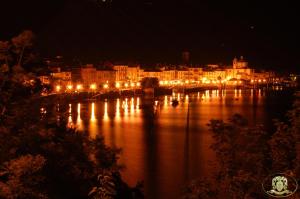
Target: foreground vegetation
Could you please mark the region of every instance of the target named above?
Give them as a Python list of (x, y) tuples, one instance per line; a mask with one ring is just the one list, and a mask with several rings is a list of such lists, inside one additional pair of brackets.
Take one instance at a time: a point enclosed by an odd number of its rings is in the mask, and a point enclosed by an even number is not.
[[(287, 114), (287, 121), (285, 122), (274, 120), (274, 124), (277, 130), (273, 133), (265, 131), (263, 126), (257, 126), (251, 127), (243, 117), (239, 115), (235, 115), (226, 122), (219, 120), (211, 120), (209, 125), (215, 141), (212, 147), (216, 154), (219, 165), (219, 169), (214, 179), (199, 179), (191, 182), (184, 192), (184, 198), (222, 198), (245, 199), (249, 199), (266, 198), (260, 185), (269, 174), (279, 173), (283, 172), (297, 179), (299, 185), (300, 167), (300, 92), (295, 93), (295, 101), (292, 109)], [(300, 198), (299, 193), (294, 198)]]
[[(119, 151), (105, 146), (103, 139), (100, 135), (95, 139), (90, 139), (86, 132), (80, 132), (73, 128), (68, 128), (65, 121), (60, 117), (56, 118), (40, 110), (41, 105), (52, 107), (51, 100), (41, 98), (40, 94), (43, 89), (36, 75), (38, 68), (33, 68), (34, 62), (34, 53), (33, 48), (34, 36), (31, 31), (26, 31), (9, 41), (0, 41), (0, 48), (0, 198), (16, 198), (20, 199), (49, 198), (57, 199), (64, 198), (74, 199), (79, 198), (142, 198), (141, 185), (131, 188), (121, 180), (120, 167), (117, 163)], [(62, 117), (65, 112), (61, 110)]]

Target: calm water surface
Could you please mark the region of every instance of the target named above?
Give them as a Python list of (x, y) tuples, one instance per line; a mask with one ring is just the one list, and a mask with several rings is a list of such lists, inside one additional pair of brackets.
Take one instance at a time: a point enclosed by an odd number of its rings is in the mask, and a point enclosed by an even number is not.
[[(212, 177), (217, 166), (214, 152), (209, 148), (213, 141), (212, 135), (207, 125), (210, 119), (221, 119), (226, 120), (235, 113), (239, 113), (248, 119), (251, 124), (264, 124), (268, 129), (272, 129), (271, 122), (273, 118), (281, 118), (291, 104), (291, 92), (285, 91), (243, 90), (236, 90), (218, 91), (214, 90), (186, 95), (176, 93), (171, 96), (163, 96), (154, 100), (153, 105), (146, 109), (139, 109), (139, 105), (144, 103), (142, 98), (122, 98), (114, 100), (68, 104), (71, 115), (69, 119), (69, 123), (76, 126), (81, 130), (88, 130), (92, 138), (100, 133), (104, 136), (106, 145), (123, 149), (118, 163), (125, 165), (122, 175), (125, 181), (132, 185), (139, 181), (144, 181), (145, 194), (147, 198), (180, 198), (180, 194), (184, 185), (191, 180), (200, 177)], [(175, 109), (171, 104), (171, 99), (179, 99), (179, 104)], [(189, 131), (186, 130), (188, 105), (189, 107)]]

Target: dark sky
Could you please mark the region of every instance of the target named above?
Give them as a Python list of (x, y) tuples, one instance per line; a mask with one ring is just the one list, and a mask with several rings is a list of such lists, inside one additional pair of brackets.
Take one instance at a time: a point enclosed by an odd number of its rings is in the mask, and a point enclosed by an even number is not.
[(142, 63), (164, 62), (171, 63), (179, 62), (183, 50), (190, 50), (193, 63), (205, 64), (212, 63), (220, 63), (229, 64), (234, 56), (242, 55), (249, 60), (251, 66), (259, 68), (271, 68), (285, 70), (299, 70), (300, 66), (298, 45), (300, 35), (298, 30), (299, 22), (296, 3), (292, 3), (288, 1), (281, 1), (277, 3), (273, 1), (222, 1), (212, 0), (208, 1), (192, 0), (173, 1), (167, 0), (138, 0), (134, 1), (124, 0), (28, 0), (24, 1), (16, 0), (2, 0), (0, 4), (0, 40), (7, 39), (26, 29), (31, 29), (36, 33), (39, 50), (44, 57), (61, 55), (68, 59), (76, 58), (86, 62), (95, 62), (101, 60), (109, 60), (138, 61)]

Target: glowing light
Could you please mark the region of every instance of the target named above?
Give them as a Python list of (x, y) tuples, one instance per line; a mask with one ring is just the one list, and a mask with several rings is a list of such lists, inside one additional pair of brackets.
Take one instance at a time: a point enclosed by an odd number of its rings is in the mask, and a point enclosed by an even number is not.
[(47, 112), (45, 108), (40, 108), (40, 113), (42, 114), (46, 114)]
[(73, 86), (74, 85), (67, 85), (67, 89), (70, 90), (72, 90)]
[(104, 115), (103, 119), (106, 120), (108, 120), (108, 105), (106, 101), (104, 104)]
[(80, 84), (78, 84), (76, 88), (78, 90), (80, 90), (84, 87)]
[(164, 85), (164, 82), (163, 81), (159, 81), (160, 86), (161, 85)]
[(91, 84), (90, 87), (90, 89), (95, 90), (97, 88), (96, 84)]
[(140, 82), (137, 82), (136, 86), (137, 84), (137, 87), (139, 87), (141, 86)]
[(134, 112), (134, 98), (132, 96), (130, 104), (130, 111), (133, 112)]
[(128, 109), (128, 100), (129, 99), (125, 98), (125, 103), (124, 108), (126, 112)]
[(69, 111), (68, 124), (67, 123), (68, 127), (72, 127), (73, 123), (72, 118), (72, 113), (71, 115), (72, 110), (72, 106), (73, 105), (69, 104)]
[(116, 104), (116, 118), (119, 119), (120, 117), (120, 100), (118, 97)]
[(262, 80), (260, 79), (258, 80), (259, 84)]
[(188, 84), (189, 82), (189, 80), (186, 80), (185, 83)]
[(61, 86), (59, 85), (56, 86), (56, 90), (58, 93), (61, 89)]
[(109, 88), (108, 84), (104, 84), (103, 87), (105, 89)]
[(254, 83), (254, 81), (255, 80), (251, 79), (251, 83)]
[(168, 103), (168, 99), (166, 95), (164, 98), (164, 105), (167, 105)]
[(131, 83), (131, 87), (134, 87), (135, 85), (135, 83)]
[(81, 110), (81, 105), (82, 104), (78, 103), (77, 108), (77, 113), (78, 115), (77, 120), (80, 120), (81, 118), (80, 114)]
[(138, 96), (137, 101), (136, 107), (138, 110), (140, 103), (140, 98)]
[(92, 103), (91, 117), (91, 121), (95, 121), (96, 120), (95, 113), (95, 103)]
[(120, 88), (120, 86), (121, 86), (119, 82), (116, 83), (116, 88)]
[(95, 138), (98, 132), (98, 129), (97, 120), (95, 116), (95, 103), (92, 103), (91, 108), (91, 115), (89, 127), (90, 136), (93, 138)]
[(128, 83), (125, 83), (125, 87), (127, 88), (129, 86)]
[(77, 118), (76, 125), (78, 129), (79, 130), (83, 130), (83, 127), (81, 117), (81, 105), (82, 104), (78, 103), (77, 108)]

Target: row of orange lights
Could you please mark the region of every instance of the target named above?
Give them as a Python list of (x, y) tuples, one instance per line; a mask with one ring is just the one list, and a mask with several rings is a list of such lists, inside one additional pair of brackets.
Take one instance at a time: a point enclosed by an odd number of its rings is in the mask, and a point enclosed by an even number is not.
[[(136, 82), (138, 83), (125, 83), (124, 86), (126, 88), (130, 87), (132, 88), (136, 87), (140, 87), (140, 82)], [(94, 83), (89, 86), (89, 88), (92, 90), (96, 90), (97, 88), (97, 84)], [(76, 84), (76, 90), (78, 91), (83, 90), (83, 86), (82, 84), (78, 84), (77, 86)], [(72, 84), (68, 84), (66, 87), (67, 90), (72, 90), (74, 86)], [(55, 88), (57, 92), (61, 91), (62, 87), (61, 85), (57, 85)], [(122, 84), (118, 82), (115, 84), (115, 88), (121, 88), (122, 86)], [(109, 88), (109, 84), (107, 83), (105, 84), (103, 84), (103, 89), (107, 89)]]
[(255, 79), (256, 80), (252, 79), (251, 78), (251, 83), (257, 82), (261, 83), (262, 82), (266, 82), (266, 79), (257, 79), (259, 80)]

